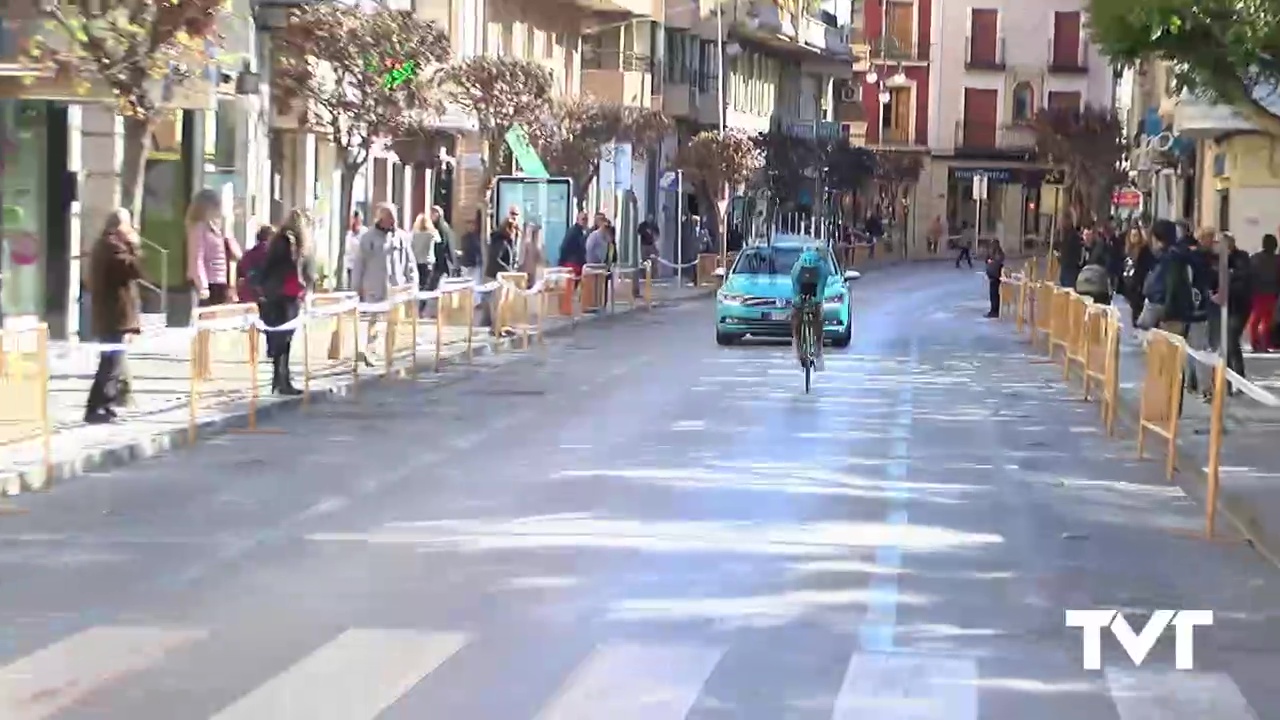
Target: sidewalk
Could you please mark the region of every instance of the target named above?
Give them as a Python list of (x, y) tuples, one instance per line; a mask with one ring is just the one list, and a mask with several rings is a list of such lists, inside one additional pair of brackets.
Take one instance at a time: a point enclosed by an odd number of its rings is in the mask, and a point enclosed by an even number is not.
[[(1280, 564), (1280, 409), (1269, 408), (1243, 394), (1227, 398), (1225, 431), (1220, 468), (1218, 535), (1227, 536), (1243, 534), (1274, 563)], [(1210, 404), (1187, 392), (1184, 396), (1183, 412), (1178, 433), (1178, 471), (1174, 480), (1191, 497), (1205, 503), (1210, 417)], [(1127, 325), (1121, 344), (1119, 418), (1132, 427), (1138, 414), (1145, 355)], [(1246, 376), (1274, 394), (1280, 394), (1280, 356), (1246, 356)], [(1164, 456), (1162, 440), (1153, 436), (1147, 447), (1147, 456), (1161, 462)], [(1118, 302), (1126, 323), (1128, 319), (1128, 307)]]
[[(49, 407), (53, 429), (51, 474), (43, 473), (38, 441), (0, 447), (0, 494), (11, 495), (27, 490), (46, 489), (50, 484), (90, 472), (105, 470), (162, 453), (187, 443), (190, 336), (184, 329), (170, 328), (138, 339), (129, 356), (134, 382), (135, 406), (122, 411), (120, 421), (109, 425), (87, 425), (83, 423), (84, 404), (97, 363), (97, 354), (90, 348), (70, 343), (53, 344), (50, 349), (51, 373)], [(242, 393), (202, 399), (198, 427), (201, 440), (245, 424), (248, 417), (248, 390)], [(348, 364), (346, 370), (313, 375), (309, 400), (313, 402), (351, 394), (353, 383)], [(281, 411), (300, 408), (303, 399), (269, 395), (269, 366), (260, 367), (258, 416), (261, 423)], [(654, 309), (711, 294), (712, 289), (654, 283)], [(442, 368), (466, 362), (465, 328), (446, 327), (440, 354)], [(477, 328), (473, 336), (473, 352), (478, 356), (520, 348), (521, 338), (490, 339), (487, 328)], [(435, 354), (435, 322), (426, 320), (419, 326), (419, 372), (430, 374)], [(568, 318), (552, 318), (544, 324), (543, 335), (550, 337), (566, 334), (574, 326)], [(616, 312), (581, 316), (578, 323), (598, 321), (636, 311), (645, 312), (642, 303), (633, 308), (619, 306)], [(360, 367), (359, 382), (376, 381), (384, 375), (376, 354), (373, 368)], [(295, 341), (294, 366), (301, 365), (301, 341)], [(295, 383), (301, 386), (301, 369), (295, 369)]]

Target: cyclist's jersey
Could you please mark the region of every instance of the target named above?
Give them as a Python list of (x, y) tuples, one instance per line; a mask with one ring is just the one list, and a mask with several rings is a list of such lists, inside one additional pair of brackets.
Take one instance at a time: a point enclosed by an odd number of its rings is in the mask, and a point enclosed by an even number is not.
[(829, 276), (828, 258), (816, 248), (810, 247), (805, 249), (793, 267), (791, 274), (793, 295), (793, 305), (799, 306), (803, 298), (819, 298), (827, 283)]

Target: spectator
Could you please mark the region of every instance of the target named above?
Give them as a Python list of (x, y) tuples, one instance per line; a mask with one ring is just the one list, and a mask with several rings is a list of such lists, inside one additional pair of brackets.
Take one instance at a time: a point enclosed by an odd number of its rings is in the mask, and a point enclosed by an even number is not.
[(557, 264), (562, 267), (568, 267), (573, 269), (575, 277), (580, 277), (587, 256), (586, 245), (588, 218), (587, 212), (579, 212), (575, 223), (570, 227), (563, 240)]
[(607, 219), (603, 214), (598, 213), (595, 217), (595, 227), (586, 239), (586, 264), (607, 264), (608, 238), (606, 231)]
[[(391, 290), (396, 287), (418, 286), (418, 271), (410, 234), (396, 225), (396, 205), (385, 203), (377, 206), (375, 224), (361, 236), (352, 273), (353, 288), (358, 294), (361, 302), (372, 304), (383, 303), (391, 300)], [(372, 366), (366, 350), (376, 341), (378, 317), (376, 313), (367, 318), (362, 348), (358, 353), (358, 359), (368, 366)]]
[[(1224, 351), (1228, 367), (1243, 377), (1245, 370), (1241, 341), (1249, 313), (1251, 300), (1250, 281), (1250, 259), (1247, 253), (1238, 249), (1234, 236), (1224, 231), (1217, 246), (1212, 248), (1212, 271), (1209, 282), (1213, 307), (1209, 308), (1208, 327), (1210, 347), (1223, 353), (1221, 342), (1222, 334), (1220, 309), (1223, 302), (1227, 302), (1227, 346)], [(1225, 299), (1219, 284), (1218, 263), (1226, 261), (1228, 266), (1228, 286)], [(1206, 397), (1211, 397), (1212, 381), (1207, 379), (1200, 383)]]
[(348, 289), (353, 288), (352, 277), (360, 244), (360, 239), (368, 229), (363, 223), (360, 211), (353, 211), (344, 240), (343, 250), (344, 254), (343, 262), (345, 274), (344, 279), (345, 283), (344, 287)]
[(234, 238), (226, 234), (219, 195), (213, 190), (206, 188), (197, 193), (189, 205), (185, 221), (187, 237), (188, 277), (196, 292), (199, 306), (221, 305), (234, 301), (231, 264), (241, 259), (241, 248)]
[[(489, 247), (484, 274), (485, 283), (495, 282), (499, 273), (511, 271), (516, 267), (516, 255), (520, 238), (520, 217), (518, 209), (512, 208), (500, 226), (494, 230), (489, 239)], [(490, 333), (496, 336), (504, 330), (494, 326), (498, 320), (497, 305), (498, 293), (489, 293), (483, 307), (484, 323), (490, 327)]]
[[(118, 209), (109, 216), (103, 231), (90, 256), (89, 282), (91, 295), (92, 332), (99, 342), (111, 345), (122, 345), (128, 336), (140, 334), (140, 303), (138, 283), (142, 276), (141, 266), (140, 237), (132, 225), (131, 215), (126, 209)], [(113, 421), (117, 416), (115, 407), (124, 404), (129, 393), (125, 351), (117, 347), (100, 352), (99, 363), (89, 392), (84, 419), (86, 423), (98, 424)]]
[(480, 282), (483, 262), (483, 244), (481, 238), (481, 212), (477, 211), (461, 241), (461, 246), (459, 252), (462, 275), (471, 278), (476, 282)]
[[(438, 231), (425, 214), (421, 212), (415, 219), (412, 229), (412, 244), (416, 265), (419, 291), (425, 291), (433, 289), (430, 285), (435, 257), (435, 253), (439, 238)], [(418, 312), (420, 316), (424, 314), (427, 304), (427, 300), (418, 300)]]
[(433, 290), (437, 289), (442, 278), (455, 274), (458, 269), (458, 255), (457, 242), (452, 228), (445, 218), (444, 211), (440, 206), (432, 206), (429, 212), (429, 217), (439, 236), (435, 247), (434, 260), (431, 270), (432, 279), (427, 288)]
[(1113, 291), (1110, 272), (1109, 249), (1107, 241), (1100, 231), (1092, 229), (1086, 229), (1081, 232), (1082, 248), (1081, 259), (1082, 265), (1076, 275), (1075, 290), (1080, 294), (1090, 298), (1096, 303), (1102, 305), (1110, 305)]
[(965, 261), (971, 269), (973, 265), (971, 252), (976, 239), (976, 232), (972, 229), (967, 221), (962, 223), (960, 236), (957, 242), (959, 251), (955, 263), (955, 267), (959, 269), (961, 261)]
[(1146, 303), (1143, 291), (1146, 281), (1156, 261), (1145, 232), (1135, 227), (1128, 234), (1125, 263), (1120, 288), (1130, 307), (1131, 321), (1135, 328), (1141, 327), (1139, 321)]
[[(269, 244), (265, 263), (262, 269), (262, 293), (261, 314), (262, 322), (271, 329), (286, 326), (298, 317), (306, 294), (314, 285), (314, 266), (310, 254), (310, 245), (307, 235), (307, 217), (304, 210), (294, 209)], [(289, 366), (293, 329), (267, 332), (267, 354), (273, 362), (272, 391), (282, 395), (295, 396), (303, 393), (291, 383)]]
[(276, 234), (276, 229), (270, 225), (262, 225), (255, 236), (255, 243), (250, 249), (246, 251), (237, 267), (237, 296), (242, 302), (251, 303), (258, 303), (261, 298), (261, 273), (268, 251), (269, 244)]
[(1251, 290), (1251, 311), (1246, 324), (1249, 332), (1253, 352), (1266, 353), (1272, 349), (1270, 341), (1273, 327), (1276, 321), (1276, 314), (1277, 303), (1280, 299), (1280, 257), (1277, 253), (1279, 244), (1276, 235), (1267, 234), (1262, 237), (1262, 249), (1250, 258)]
[(985, 318), (998, 318), (1000, 313), (1000, 301), (1001, 277), (1005, 262), (1005, 254), (998, 239), (993, 239), (989, 247), (985, 270), (988, 280), (990, 309)]
[(526, 275), (528, 287), (532, 287), (538, 280), (546, 264), (545, 253), (545, 247), (542, 234), (542, 225), (538, 222), (530, 222), (522, 235), (518, 255), (517, 253), (519, 271)]

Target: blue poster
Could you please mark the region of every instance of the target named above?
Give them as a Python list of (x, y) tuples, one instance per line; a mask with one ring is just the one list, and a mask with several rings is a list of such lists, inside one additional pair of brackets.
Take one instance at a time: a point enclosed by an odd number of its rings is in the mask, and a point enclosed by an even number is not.
[(543, 178), (502, 176), (496, 180), (495, 207), (491, 208), (495, 228), (500, 219), (505, 217), (511, 207), (519, 208), (525, 233), (533, 226), (540, 226), (545, 254), (548, 264), (554, 264), (559, 260), (560, 247), (573, 219), (573, 205), (572, 182), (569, 178)]

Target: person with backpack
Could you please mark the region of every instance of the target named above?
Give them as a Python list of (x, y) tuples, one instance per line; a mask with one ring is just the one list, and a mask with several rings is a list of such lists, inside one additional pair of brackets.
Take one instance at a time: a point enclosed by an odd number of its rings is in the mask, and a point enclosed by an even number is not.
[(262, 297), (262, 279), (261, 275), (267, 256), (269, 243), (276, 233), (276, 229), (270, 225), (263, 225), (257, 231), (254, 245), (246, 251), (237, 267), (236, 293), (241, 302), (250, 303), (258, 303)]
[(1099, 231), (1087, 227), (1081, 233), (1082, 245), (1080, 259), (1081, 265), (1075, 276), (1075, 289), (1078, 294), (1093, 299), (1095, 303), (1102, 305), (1110, 305), (1113, 293), (1109, 261), (1108, 244)]

